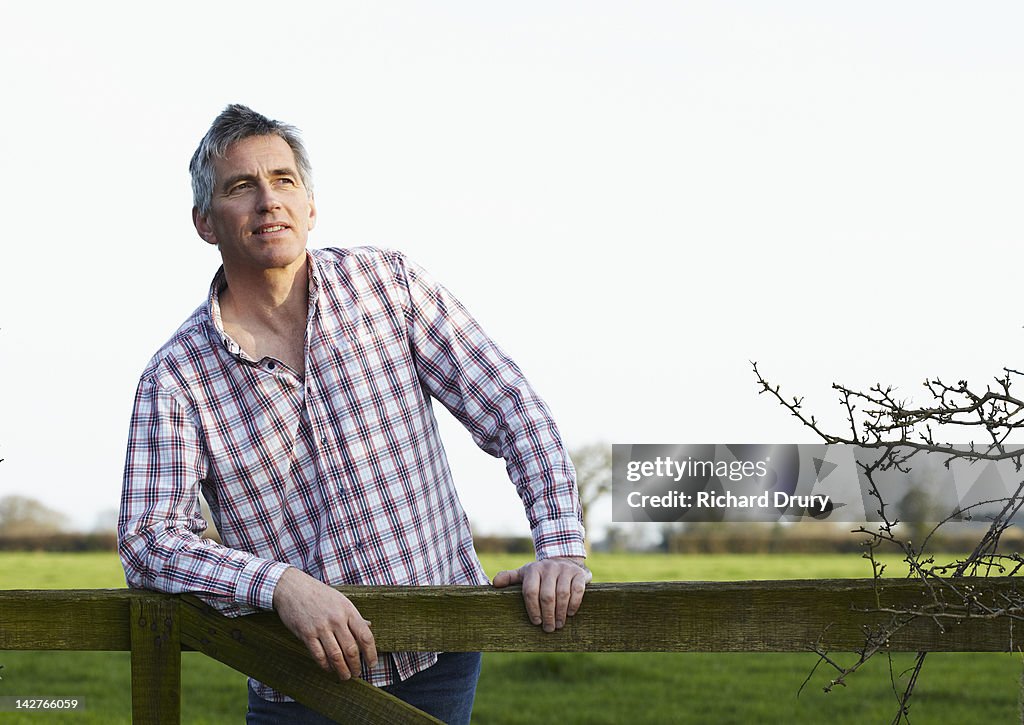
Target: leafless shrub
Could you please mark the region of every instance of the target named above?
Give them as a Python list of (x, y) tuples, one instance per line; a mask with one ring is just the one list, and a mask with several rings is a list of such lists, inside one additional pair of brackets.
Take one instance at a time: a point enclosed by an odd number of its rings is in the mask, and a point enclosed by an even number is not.
[[(980, 502), (951, 511), (918, 542), (905, 537), (893, 507), (875, 480), (882, 471), (908, 472), (924, 454), (939, 456), (947, 469), (953, 461), (1010, 461), (1020, 473), (1024, 446), (1010, 442), (1014, 432), (1024, 428), (1024, 401), (1014, 396), (1011, 386), (1023, 373), (1008, 367), (981, 392), (962, 379), (952, 386), (937, 378), (924, 380), (927, 404), (917, 407), (899, 395), (894, 387), (877, 384), (864, 391), (833, 384), (846, 418), (846, 429), (838, 433), (827, 432), (814, 416), (804, 411), (803, 398), (783, 396), (780, 387), (768, 382), (752, 362), (760, 394), (768, 395), (828, 444), (847, 444), (880, 451), (876, 461), (860, 465), (881, 521), (877, 528), (862, 526), (854, 531), (866, 536), (864, 556), (870, 563), (875, 584), (876, 612), (889, 617), (881, 626), (865, 633), (864, 643), (853, 664), (843, 665), (831, 657), (823, 637), (809, 647), (819, 656), (815, 669), (824, 664), (835, 672), (825, 691), (841, 685), (877, 653), (887, 654), (887, 643), (892, 635), (921, 617), (929, 619), (941, 630), (968, 617), (1024, 619), (1024, 596), (1009, 596), (1001, 601), (990, 601), (961, 579), (965, 577), (1017, 575), (1024, 563), (1020, 553), (1000, 550), (1001, 539), (1024, 505), (1024, 476), (1007, 497)], [(884, 566), (875, 556), (881, 546), (895, 546), (908, 566), (908, 577), (922, 581), (928, 594), (924, 602), (911, 608), (886, 607), (880, 595)], [(981, 510), (994, 510), (998, 513), (984, 515), (988, 524), (967, 556), (949, 561), (938, 561), (930, 545), (938, 530), (952, 521), (977, 520)], [(919, 651), (901, 689), (890, 658), (890, 673), (898, 706), (892, 723), (909, 722), (909, 702), (928, 654)], [(958, 438), (976, 441), (966, 445), (949, 441)]]

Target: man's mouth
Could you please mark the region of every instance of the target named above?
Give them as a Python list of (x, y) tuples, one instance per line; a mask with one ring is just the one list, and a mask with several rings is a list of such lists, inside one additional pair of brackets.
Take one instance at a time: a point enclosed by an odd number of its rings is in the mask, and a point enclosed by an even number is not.
[(270, 224), (261, 226), (257, 230), (257, 234), (265, 234), (278, 232), (287, 229), (287, 226), (280, 224)]

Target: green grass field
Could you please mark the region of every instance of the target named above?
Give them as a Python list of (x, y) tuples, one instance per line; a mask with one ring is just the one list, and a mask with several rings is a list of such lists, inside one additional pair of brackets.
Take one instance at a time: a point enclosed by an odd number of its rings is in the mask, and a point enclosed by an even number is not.
[[(474, 723), (710, 723), (845, 723), (890, 722), (895, 711), (888, 660), (878, 657), (845, 688), (824, 695), (828, 674), (820, 668), (798, 697), (798, 690), (816, 662), (812, 654), (750, 654), (494, 653), (486, 655), (474, 713)], [(86, 698), (86, 711), (59, 715), (0, 713), (0, 723), (130, 723), (129, 653), (53, 652), (0, 652), (0, 696), (76, 696)], [(1019, 721), (1017, 702), (1022, 665), (1019, 656), (992, 654), (930, 654), (910, 711), (914, 723), (1004, 722)], [(589, 560), (597, 581), (718, 580), (864, 577), (870, 573), (867, 563), (852, 555), (622, 555), (595, 555)], [(44, 554), (0, 553), (0, 588), (103, 588), (124, 586), (120, 566), (114, 554)], [(245, 677), (200, 654), (182, 654), (182, 718), (185, 723), (244, 722)], [(493, 556), (483, 558), (489, 574), (523, 563), (521, 557)], [(892, 658), (893, 676), (898, 677), (914, 657), (908, 654)], [(900, 574), (894, 559), (891, 574)]]

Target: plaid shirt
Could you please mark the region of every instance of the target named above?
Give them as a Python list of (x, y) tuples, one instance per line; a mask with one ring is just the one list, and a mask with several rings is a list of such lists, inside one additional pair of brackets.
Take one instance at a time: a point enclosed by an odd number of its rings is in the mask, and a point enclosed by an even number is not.
[[(119, 526), (119, 549), (129, 585), (169, 592), (195, 592), (230, 616), (271, 608), (275, 583), (290, 564), (329, 584), (394, 585), (487, 584), (488, 580), (474, 551), (469, 524), (457, 496), (430, 402), (432, 395), (458, 418), (485, 452), (506, 458), (507, 469), (525, 506), (538, 558), (585, 555), (574, 472), (549, 412), (518, 370), (450, 293), (398, 252), (357, 248), (308, 251), (309, 287), (304, 380), (275, 358), (251, 359), (224, 331), (217, 297), (225, 282), (222, 269), (214, 278), (208, 298), (150, 361), (138, 385), (129, 436)], [(394, 669), (386, 656), (363, 676), (377, 686), (406, 678), (437, 661), (434, 653), (394, 653)], [(224, 545), (199, 537), (206, 528), (197, 499), (201, 487)], [(269, 700), (283, 697), (260, 684), (256, 692)]]

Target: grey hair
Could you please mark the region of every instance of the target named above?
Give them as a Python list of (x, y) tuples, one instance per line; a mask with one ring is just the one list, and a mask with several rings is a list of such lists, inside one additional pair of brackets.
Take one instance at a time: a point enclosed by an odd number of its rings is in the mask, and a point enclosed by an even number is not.
[(231, 145), (248, 137), (275, 135), (287, 142), (293, 152), (301, 181), (311, 197), (313, 189), (311, 164), (297, 128), (291, 125), (270, 119), (241, 104), (231, 104), (226, 107), (213, 122), (194, 153), (189, 165), (194, 205), (201, 215), (207, 215), (210, 211), (216, 179), (213, 158), (224, 156)]

